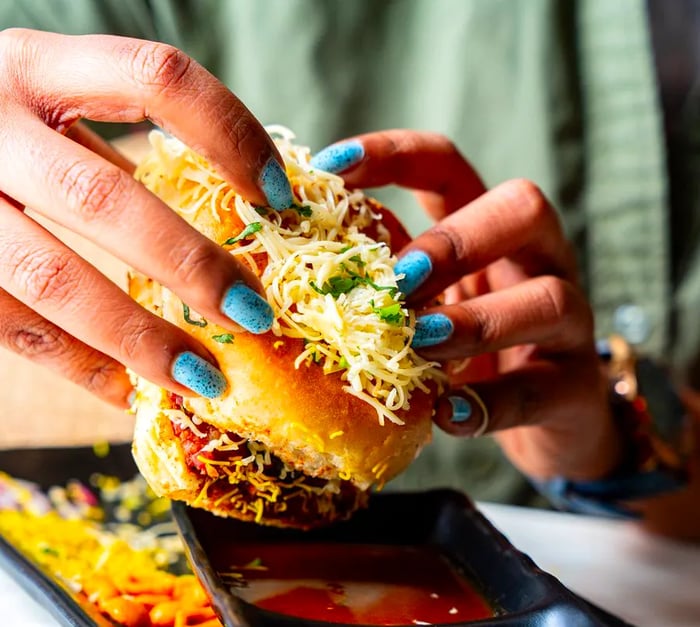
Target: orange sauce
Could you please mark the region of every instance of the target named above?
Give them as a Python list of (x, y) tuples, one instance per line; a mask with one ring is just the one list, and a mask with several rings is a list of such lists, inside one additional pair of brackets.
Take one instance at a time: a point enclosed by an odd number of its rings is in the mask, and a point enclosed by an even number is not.
[(227, 584), (234, 586), (237, 595), (262, 608), (297, 617), (345, 624), (398, 625), (453, 623), (493, 617), (494, 611), (470, 582), (457, 572), (436, 549), (426, 546), (407, 546), (291, 543), (219, 547), (210, 556), (214, 567)]

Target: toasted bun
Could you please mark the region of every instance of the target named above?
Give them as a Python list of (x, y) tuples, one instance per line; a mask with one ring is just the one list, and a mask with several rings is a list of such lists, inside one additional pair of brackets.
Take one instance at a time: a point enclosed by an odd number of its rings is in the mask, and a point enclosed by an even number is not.
[[(407, 400), (398, 408), (375, 402), (365, 390), (351, 394), (347, 372), (323, 352), (325, 361), (317, 359), (318, 353), (308, 353), (308, 340), (280, 327), (261, 335), (221, 328), (210, 322), (203, 326), (194, 325), (183, 316), (183, 304), (176, 295), (145, 277), (133, 273), (130, 279), (130, 293), (138, 302), (197, 338), (215, 357), (230, 386), (220, 398), (177, 397), (135, 376), (137, 393), (133, 408), (137, 415), (133, 449), (138, 466), (156, 492), (218, 513), (275, 525), (307, 527), (343, 518), (366, 501), (365, 492), (373, 486), (380, 486), (406, 468), (430, 439), (432, 407), (436, 388), (434, 368), (410, 352), (401, 368), (420, 368), (420, 374), (407, 384)], [(222, 243), (241, 233), (245, 226), (239, 211), (191, 211), (164, 195), (169, 204), (209, 238)], [(396, 219), (375, 201), (361, 197), (361, 201), (373, 216), (363, 231), (397, 249), (409, 239)], [(242, 260), (259, 269), (265, 266), (266, 257), (255, 250)], [(142, 176), (147, 185), (154, 166), (150, 162)], [(214, 340), (228, 334), (230, 343)], [(386, 297), (386, 286), (377, 295)], [(404, 325), (412, 322), (407, 313)]]

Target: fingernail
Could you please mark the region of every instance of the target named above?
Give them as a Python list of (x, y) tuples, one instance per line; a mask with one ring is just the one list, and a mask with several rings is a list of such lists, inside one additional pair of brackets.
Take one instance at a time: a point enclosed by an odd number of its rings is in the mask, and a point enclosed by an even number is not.
[(412, 342), (412, 348), (418, 348), (428, 347), (439, 344), (447, 340), (452, 334), (454, 330), (454, 326), (451, 320), (443, 314), (438, 313), (436, 314), (427, 314), (416, 319), (415, 332)]
[(186, 351), (178, 355), (173, 363), (172, 370), (172, 376), (176, 381), (200, 395), (207, 398), (215, 398), (221, 396), (227, 387), (226, 379), (219, 369), (193, 352)]
[(404, 296), (408, 296), (427, 280), (432, 271), (432, 262), (429, 256), (425, 253), (418, 250), (414, 250), (409, 252), (398, 260), (394, 268), (395, 275), (403, 274), (405, 276), (397, 281), (397, 285)]
[(320, 151), (311, 159), (310, 164), (312, 167), (332, 173), (338, 173), (343, 171), (354, 165), (363, 159), (365, 153), (362, 143), (356, 140), (351, 140), (329, 146)]
[(467, 421), (471, 418), (472, 412), (472, 405), (468, 400), (460, 396), (449, 396), (448, 399), (452, 407), (452, 414), (450, 418), (451, 422), (456, 423), (462, 423)]
[(271, 328), (274, 318), (272, 309), (268, 302), (257, 293), (241, 281), (237, 281), (226, 292), (222, 301), (221, 310), (225, 315), (245, 329), (256, 334), (266, 333)]
[(270, 207), (278, 211), (285, 209), (293, 205), (294, 201), (290, 183), (282, 166), (272, 156), (267, 162), (262, 171), (259, 179), (259, 183), (268, 201)]
[(131, 407), (132, 407), (136, 401), (137, 393), (135, 389), (132, 389), (127, 398), (127, 402), (130, 408)]

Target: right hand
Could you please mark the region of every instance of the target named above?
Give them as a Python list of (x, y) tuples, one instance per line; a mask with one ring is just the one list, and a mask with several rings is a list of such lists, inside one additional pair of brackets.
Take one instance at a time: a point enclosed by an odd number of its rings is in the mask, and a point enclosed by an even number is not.
[[(131, 387), (124, 365), (159, 385), (182, 395), (222, 393), (226, 383), (209, 352), (185, 332), (142, 308), (92, 266), (23, 212), (24, 205), (81, 235), (172, 290), (200, 314), (222, 326), (236, 328), (236, 310), (258, 311), (257, 324), (241, 321), (250, 331), (263, 333), (271, 312), (256, 278), (221, 247), (204, 237), (130, 176), (134, 166), (78, 122), (81, 118), (112, 122), (153, 121), (201, 154), (251, 202), (281, 209), (293, 202), (280, 154), (258, 121), (224, 85), (182, 52), (164, 44), (104, 35), (72, 37), (21, 29), (0, 31), (0, 114), (2, 118), (0, 172), (0, 345), (53, 369), (116, 406), (126, 406)], [(230, 307), (232, 297), (244, 300)]]

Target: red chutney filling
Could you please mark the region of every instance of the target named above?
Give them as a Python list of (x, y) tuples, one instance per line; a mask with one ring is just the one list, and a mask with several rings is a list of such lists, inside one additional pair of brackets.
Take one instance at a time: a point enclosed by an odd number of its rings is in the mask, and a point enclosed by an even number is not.
[[(195, 425), (203, 438), (185, 426), (172, 422), (173, 432), (180, 441), (188, 469), (201, 477), (201, 492), (191, 505), (196, 506), (205, 500), (223, 511), (238, 512), (259, 522), (278, 522), (310, 527), (346, 518), (356, 509), (366, 504), (367, 495), (347, 480), (339, 480), (337, 491), (325, 490), (327, 479), (311, 477), (287, 467), (278, 457), (271, 453), (260, 443), (247, 440), (232, 432), (224, 432), (205, 422)], [(182, 411), (192, 420), (193, 414), (183, 407), (181, 396), (170, 394), (171, 408)], [(207, 448), (208, 443), (221, 439), (227, 442), (220, 448)]]

